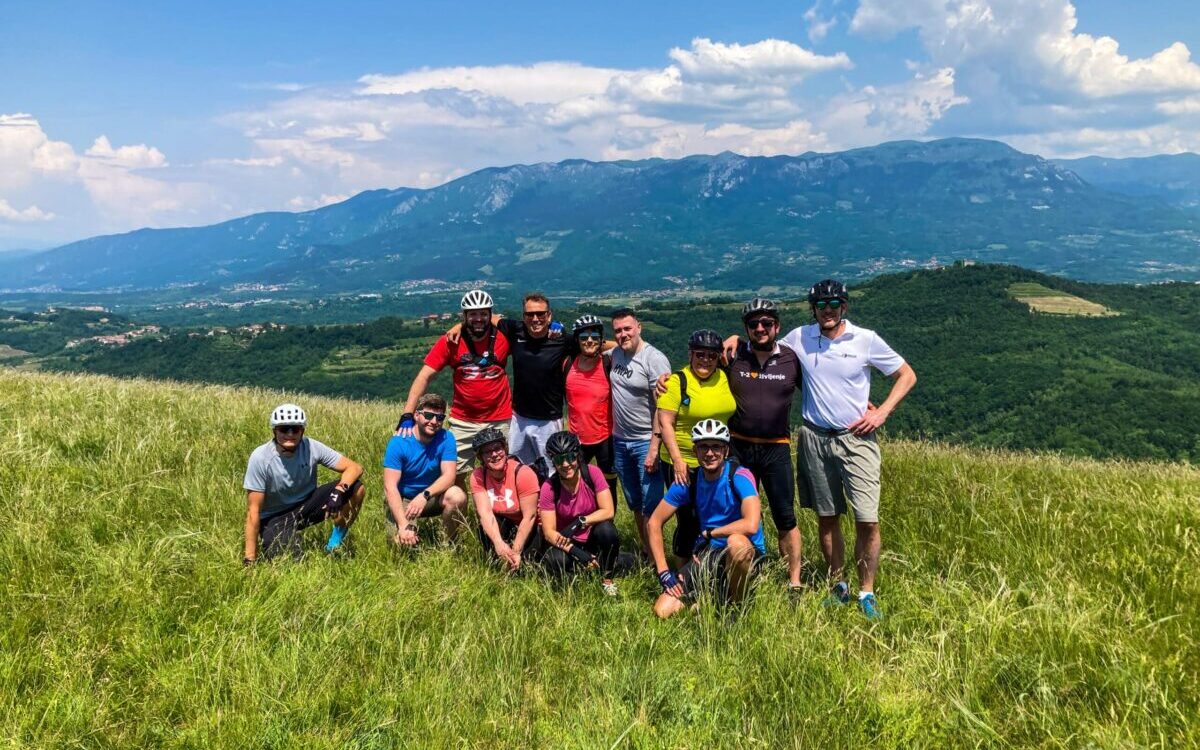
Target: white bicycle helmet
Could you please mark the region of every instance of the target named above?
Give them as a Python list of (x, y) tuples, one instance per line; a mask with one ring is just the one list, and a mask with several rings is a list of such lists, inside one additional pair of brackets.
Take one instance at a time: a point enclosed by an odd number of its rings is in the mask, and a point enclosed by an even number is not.
[(728, 444), (730, 441), (730, 433), (728, 428), (725, 423), (715, 419), (705, 419), (700, 421), (692, 428), (691, 435), (693, 443), (706, 440), (713, 440), (723, 442)]
[(462, 310), (490, 309), (494, 306), (492, 297), (486, 292), (482, 290), (476, 289), (468, 292), (462, 297), (460, 305)]
[(271, 414), (270, 419), (270, 426), (273, 428), (284, 425), (294, 425), (305, 426), (307, 421), (306, 414), (302, 408), (296, 404), (286, 403), (275, 408)]

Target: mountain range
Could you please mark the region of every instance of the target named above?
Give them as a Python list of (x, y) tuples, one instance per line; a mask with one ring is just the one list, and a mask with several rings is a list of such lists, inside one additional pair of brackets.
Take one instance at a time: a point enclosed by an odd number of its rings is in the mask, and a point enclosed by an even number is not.
[(144, 230), (91, 238), (15, 260), (0, 258), (7, 291), (148, 291), (194, 286), (197, 293), (218, 293), (246, 285), (267, 285), (293, 295), (369, 291), (459, 283), (547, 287), (561, 294), (671, 288), (738, 289), (774, 284), (806, 283), (817, 276), (865, 277), (889, 270), (968, 259), (1007, 263), (1085, 280), (1136, 281), (1200, 278), (1200, 157), (1190, 154), (1142, 160), (1047, 160), (994, 141), (956, 138), (926, 142), (902, 141), (836, 153), (754, 158), (732, 154), (613, 162), (569, 161), (484, 169), (432, 189), (403, 188), (365, 191), (343, 202), (303, 213), (260, 213), (206, 227)]

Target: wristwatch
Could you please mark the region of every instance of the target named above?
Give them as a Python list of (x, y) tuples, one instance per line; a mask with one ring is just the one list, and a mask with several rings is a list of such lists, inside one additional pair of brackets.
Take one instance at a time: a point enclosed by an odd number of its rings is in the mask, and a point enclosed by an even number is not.
[(426, 490), (423, 490), (422, 494), (427, 502), (432, 501), (433, 497), (427, 488)]

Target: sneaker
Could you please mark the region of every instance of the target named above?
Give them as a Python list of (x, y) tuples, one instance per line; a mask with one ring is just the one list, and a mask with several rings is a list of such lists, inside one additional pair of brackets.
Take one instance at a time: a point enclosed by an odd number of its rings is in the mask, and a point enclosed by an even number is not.
[(834, 585), (825, 601), (825, 606), (830, 606), (843, 605), (849, 603), (850, 594), (848, 585), (844, 580)]
[(858, 599), (858, 605), (864, 616), (867, 620), (876, 621), (882, 619), (882, 615), (879, 609), (877, 599), (873, 593), (868, 593)]
[(333, 554), (338, 553), (344, 550), (346, 537), (348, 532), (348, 528), (342, 526), (334, 525), (331, 531), (329, 539), (324, 549), (326, 554)]
[(803, 584), (788, 584), (787, 589), (788, 600), (794, 604), (800, 601), (807, 590)]
[(610, 597), (617, 597), (619, 593), (618, 587), (614, 581), (607, 579), (602, 582), (602, 587), (604, 594)]

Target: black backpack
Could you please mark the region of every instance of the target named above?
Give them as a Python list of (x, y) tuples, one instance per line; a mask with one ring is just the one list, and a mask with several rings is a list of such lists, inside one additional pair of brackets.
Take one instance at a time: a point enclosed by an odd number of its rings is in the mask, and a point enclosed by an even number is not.
[(486, 367), (495, 363), (495, 348), (497, 337), (497, 330), (495, 326), (491, 326), (485, 351), (481, 354), (476, 351), (473, 340), (467, 332), (462, 332), (462, 338), (474, 359), (468, 359), (464, 356), (452, 364), (454, 368), (467, 365), (473, 365), (477, 367)]
[[(611, 356), (605, 356), (601, 355), (600, 358), (602, 362), (603, 369), (606, 380), (611, 381), (611, 371), (612, 365)], [(569, 373), (571, 368), (578, 358), (577, 354), (568, 357), (564, 363), (564, 376)]]
[(508, 461), (518, 463), (518, 468), (514, 474), (514, 478), (521, 468), (527, 468), (533, 471), (538, 481), (539, 487), (547, 481), (549, 473), (546, 466), (544, 457), (539, 456), (533, 464), (526, 464), (517, 457), (509, 454)]

